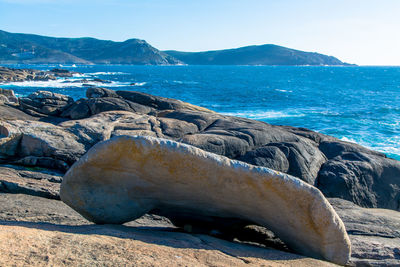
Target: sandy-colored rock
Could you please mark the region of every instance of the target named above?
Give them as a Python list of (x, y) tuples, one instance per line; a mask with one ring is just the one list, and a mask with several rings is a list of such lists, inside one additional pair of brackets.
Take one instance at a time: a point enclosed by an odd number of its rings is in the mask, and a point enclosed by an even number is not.
[(294, 266), (298, 267), (315, 266), (335, 266), (332, 264), (317, 260), (275, 250), (259, 248), (247, 245), (237, 244), (202, 235), (195, 235), (121, 226), (99, 226), (95, 225), (67, 226), (47, 224), (10, 222), (8, 223), (0, 223), (0, 266), (230, 266)]
[(179, 214), (190, 217), (208, 217), (237, 218), (253, 222), (271, 229), (291, 248), (305, 255), (324, 259), (344, 265), (350, 257), (350, 243), (342, 221), (318, 189), (294, 177), (264, 168), (236, 161), (187, 145), (168, 140), (149, 137), (121, 137), (114, 138), (96, 145), (69, 169), (63, 180), (60, 193), (61, 199), (88, 219), (97, 223), (122, 223), (133, 220), (154, 209), (162, 210), (163, 214)]

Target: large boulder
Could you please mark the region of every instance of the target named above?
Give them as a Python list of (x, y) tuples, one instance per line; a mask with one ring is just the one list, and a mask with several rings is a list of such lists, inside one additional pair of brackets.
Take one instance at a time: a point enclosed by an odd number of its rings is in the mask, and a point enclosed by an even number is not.
[(305, 255), (328, 260), (340, 264), (346, 264), (350, 255), (350, 244), (343, 223), (318, 189), (294, 177), (265, 168), (257, 167), (210, 153), (194, 147), (164, 139), (148, 137), (130, 137), (122, 136), (94, 145), (64, 176), (60, 192), (61, 199), (88, 219), (97, 223), (122, 223), (138, 218), (147, 212), (156, 210), (162, 215), (173, 218), (194, 218), (207, 221), (214, 217), (225, 218), (234, 218), (265, 226), (273, 231), (291, 248)]

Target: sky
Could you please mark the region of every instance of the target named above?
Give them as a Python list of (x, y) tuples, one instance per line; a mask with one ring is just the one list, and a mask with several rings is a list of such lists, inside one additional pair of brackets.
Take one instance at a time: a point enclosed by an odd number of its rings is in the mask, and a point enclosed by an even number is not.
[(90, 37), (118, 41), (134, 38), (144, 39), (159, 50), (199, 51), (223, 49), (262, 44), (275, 44), (305, 51), (317, 52), (334, 56), (345, 62), (363, 65), (400, 65), (400, 0), (225, 0), (204, 0), (198, 1), (184, 0), (30, 0), (0, 0), (0, 29), (11, 32), (28, 33), (59, 37)]

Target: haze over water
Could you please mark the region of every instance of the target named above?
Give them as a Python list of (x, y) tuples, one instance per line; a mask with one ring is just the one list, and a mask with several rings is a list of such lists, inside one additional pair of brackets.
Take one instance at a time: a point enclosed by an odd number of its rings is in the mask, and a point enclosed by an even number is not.
[[(304, 127), (348, 141), (355, 142), (386, 154), (390, 157), (400, 160), (400, 67), (362, 67), (256, 66), (108, 66), (87, 66), (67, 67), (68, 69), (84, 73), (83, 77), (77, 77), (73, 79), (98, 78), (111, 81), (112, 83), (94, 83), (93, 85), (119, 90), (133, 90), (178, 99), (209, 108), (228, 115), (239, 116), (263, 121), (271, 124)], [(21, 97), (37, 90), (46, 90), (69, 95), (76, 99), (84, 97), (86, 89), (83, 82), (73, 83), (61, 79), (56, 81), (15, 83), (1, 86), (13, 90)], [(21, 64), (17, 67), (28, 67), (46, 70), (52, 69), (54, 65), (27, 66)]]

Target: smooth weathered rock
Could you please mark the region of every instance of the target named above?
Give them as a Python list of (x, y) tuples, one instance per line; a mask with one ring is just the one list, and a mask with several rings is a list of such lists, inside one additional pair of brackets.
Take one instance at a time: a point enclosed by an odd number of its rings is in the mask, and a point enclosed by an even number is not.
[(0, 119), (3, 120), (39, 120), (39, 118), (37, 117), (32, 116), (22, 111), (15, 106), (2, 103), (0, 103)]
[(336, 198), (329, 200), (332, 205), (345, 224), (352, 246), (352, 253), (350, 265), (359, 266), (400, 266), (400, 212), (384, 209), (374, 209), (362, 208), (351, 202), (344, 200)]
[(76, 163), (64, 176), (60, 193), (61, 199), (88, 219), (97, 223), (123, 223), (137, 218), (150, 211), (157, 209), (165, 216), (178, 216), (237, 218), (266, 226), (279, 236), (292, 249), (309, 256), (326, 259), (343, 265), (349, 260), (350, 244), (342, 222), (320, 191), (296, 178), (264, 168), (253, 166), (203, 151), (197, 148), (168, 140), (148, 137), (125, 137), (114, 138), (96, 145)]
[(0, 157), (10, 162), (17, 162), (29, 166), (38, 166), (59, 169), (63, 171), (67, 170), (71, 164), (78, 160), (80, 156), (85, 153), (85, 149), (84, 145), (78, 142), (76, 136), (64, 130), (64, 128), (48, 123), (35, 121), (27, 121), (13, 120), (15, 121), (0, 122), (0, 134), (3, 138), (0, 138)]
[(29, 114), (35, 116), (56, 116), (60, 115), (67, 106), (73, 103), (73, 99), (71, 97), (47, 91), (38, 91), (31, 94), (27, 97), (20, 98), (19, 102), (20, 106), (19, 105), (20, 109)]

